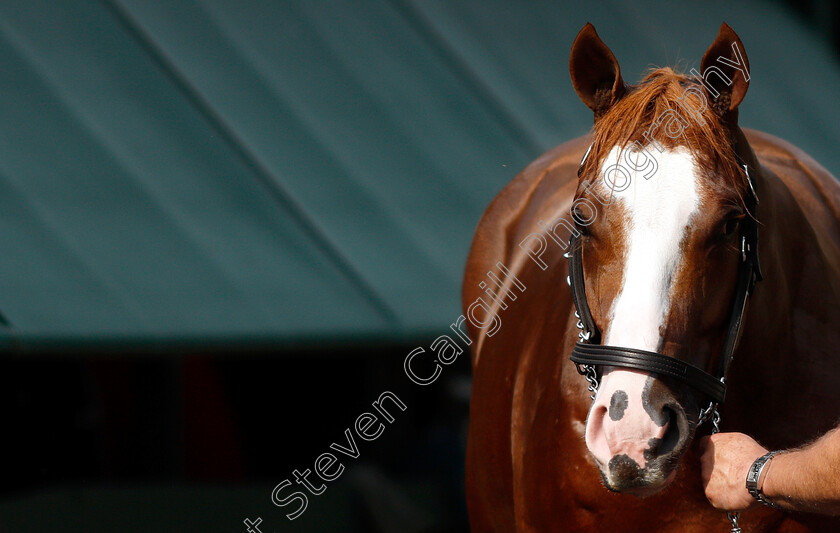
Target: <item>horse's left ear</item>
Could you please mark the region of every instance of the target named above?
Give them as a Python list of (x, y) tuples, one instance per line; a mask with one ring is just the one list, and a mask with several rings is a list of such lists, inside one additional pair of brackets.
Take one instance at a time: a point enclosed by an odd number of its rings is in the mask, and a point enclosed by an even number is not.
[(570, 73), (573, 85), (581, 100), (594, 112), (596, 120), (626, 93), (626, 88), (620, 73), (620, 67), (613, 53), (600, 38), (591, 23), (587, 23), (578, 34), (572, 46), (570, 57)]
[(718, 36), (705, 53), (701, 61), (701, 73), (706, 91), (710, 98), (711, 106), (719, 116), (736, 116), (735, 112), (746, 94), (750, 81), (749, 62), (742, 43), (739, 37), (729, 25), (723, 23), (720, 28)]

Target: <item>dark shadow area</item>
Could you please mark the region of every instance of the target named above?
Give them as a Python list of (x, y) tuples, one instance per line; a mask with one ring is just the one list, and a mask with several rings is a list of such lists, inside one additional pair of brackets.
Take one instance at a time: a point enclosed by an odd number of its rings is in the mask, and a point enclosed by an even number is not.
[[(179, 523), (183, 531), (247, 531), (243, 520), (261, 518), (260, 531), (404, 531), (431, 532), (467, 530), (463, 490), (463, 468), (469, 388), (469, 359), (465, 353), (430, 386), (416, 386), (403, 373), (403, 358), (415, 346), (391, 346), (378, 348), (284, 353), (255, 352), (114, 357), (76, 355), (6, 359), (0, 366), (0, 396), (9, 430), (0, 447), (5, 458), (1, 479), (0, 531), (42, 531), (53, 523), (62, 524), (61, 531), (153, 531), (167, 523)], [(299, 507), (293, 502), (284, 508), (271, 504), (272, 489), (284, 480), (294, 481), (293, 471), (313, 470), (314, 461), (334, 443), (347, 447), (346, 428), (353, 433), (358, 459), (338, 455), (345, 469), (339, 478), (323, 485), (313, 473), (309, 479), (323, 494), (309, 494), (306, 512), (291, 522), (284, 515)], [(407, 406), (404, 412), (391, 402), (392, 422), (383, 421), (384, 429), (375, 440), (365, 441), (355, 436), (355, 421), (387, 390)], [(51, 507), (50, 519), (29, 517), (26, 509)], [(286, 497), (303, 486), (283, 491)]]

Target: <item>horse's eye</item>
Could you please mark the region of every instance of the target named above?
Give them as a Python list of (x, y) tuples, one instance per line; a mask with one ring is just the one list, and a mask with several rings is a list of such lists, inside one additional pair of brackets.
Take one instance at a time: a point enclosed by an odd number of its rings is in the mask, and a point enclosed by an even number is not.
[(572, 217), (577, 228), (582, 234), (587, 235), (589, 234), (589, 224), (586, 223), (586, 219), (581, 212), (576, 206), (572, 211)]
[(724, 223), (722, 229), (722, 234), (724, 237), (728, 237), (736, 233), (739, 227), (741, 221), (746, 215), (742, 214), (735, 216), (729, 217)]

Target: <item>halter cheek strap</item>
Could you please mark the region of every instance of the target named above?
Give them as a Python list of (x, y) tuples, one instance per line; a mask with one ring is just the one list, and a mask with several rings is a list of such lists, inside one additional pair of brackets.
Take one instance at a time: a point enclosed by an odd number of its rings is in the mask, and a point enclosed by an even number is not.
[(607, 365), (640, 370), (677, 379), (703, 394), (711, 403), (705, 415), (711, 414), (711, 406), (724, 402), (726, 390), (725, 379), (740, 337), (747, 300), (756, 282), (762, 279), (758, 255), (758, 225), (756, 219), (758, 199), (748, 165), (739, 158), (739, 162), (744, 170), (751, 193), (745, 201), (748, 213), (740, 225), (741, 249), (741, 259), (738, 269), (738, 277), (724, 346), (714, 375), (681, 360), (659, 353), (625, 347), (600, 345), (601, 334), (592, 317), (586, 297), (582, 263), (582, 250), (578, 233), (573, 232), (569, 242), (570, 250), (565, 256), (569, 259), (569, 276), (567, 280), (571, 290), (578, 320), (579, 339), (572, 351), (571, 360), (576, 364), (578, 371), (590, 381), (590, 390), (597, 392), (597, 366)]

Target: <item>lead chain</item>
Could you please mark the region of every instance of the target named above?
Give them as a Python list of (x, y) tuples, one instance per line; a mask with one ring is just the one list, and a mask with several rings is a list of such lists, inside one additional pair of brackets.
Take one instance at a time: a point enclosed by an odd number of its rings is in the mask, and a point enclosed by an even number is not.
[[(712, 401), (708, 407), (701, 411), (699, 424), (701, 424), (710, 418), (712, 423), (712, 434), (720, 433), (720, 420), (721, 418), (718, 409), (718, 405)], [(727, 510), (726, 515), (731, 524), (731, 533), (743, 533), (738, 523), (740, 514), (739, 512), (728, 512)]]
[(594, 365), (581, 365), (583, 375), (589, 384), (588, 391), (592, 393), (590, 397), (594, 402), (598, 390), (599, 384), (596, 371)]
[(738, 521), (740, 513), (736, 512), (735, 513), (727, 512), (727, 517), (730, 522), (732, 527), (731, 529), (731, 533), (742, 533), (742, 529), (739, 526)]

